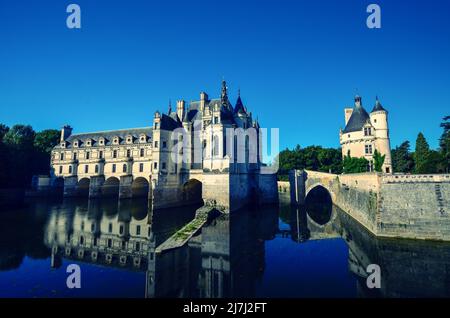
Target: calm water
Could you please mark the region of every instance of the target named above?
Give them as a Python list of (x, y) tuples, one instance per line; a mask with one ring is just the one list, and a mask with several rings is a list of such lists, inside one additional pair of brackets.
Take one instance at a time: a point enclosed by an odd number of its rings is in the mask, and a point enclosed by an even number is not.
[[(343, 212), (316, 202), (304, 210), (291, 208), (283, 197), (279, 206), (260, 208), (220, 217), (204, 228), (183, 247), (162, 253), (154, 253), (156, 247), (193, 218), (196, 207), (150, 212), (144, 202), (90, 201), (30, 202), (25, 209), (0, 212), (0, 297), (387, 297), (450, 297), (450, 244), (418, 242), (403, 240), (376, 240), (355, 223)], [(381, 289), (369, 290), (366, 286), (366, 269), (369, 264), (378, 264), (381, 269)], [(66, 285), (68, 264), (78, 264), (81, 268), (81, 289), (68, 289)]]

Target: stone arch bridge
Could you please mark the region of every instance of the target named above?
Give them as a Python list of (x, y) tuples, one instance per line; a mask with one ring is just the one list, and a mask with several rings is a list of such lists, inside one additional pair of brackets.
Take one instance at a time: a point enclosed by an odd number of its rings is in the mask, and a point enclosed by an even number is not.
[(376, 236), (442, 240), (450, 241), (450, 174), (420, 175), (369, 173), (343, 174), (339, 175), (307, 170), (295, 170), (290, 172), (290, 178), (291, 203), (298, 205), (303, 205), (310, 192), (317, 187), (325, 188), (330, 194), (333, 204), (339, 207)]

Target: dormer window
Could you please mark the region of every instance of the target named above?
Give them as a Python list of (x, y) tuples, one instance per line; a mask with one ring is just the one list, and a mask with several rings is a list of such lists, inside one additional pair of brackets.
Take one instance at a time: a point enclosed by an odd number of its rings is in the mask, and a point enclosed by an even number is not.
[(146, 136), (142, 134), (141, 136), (140, 134), (140, 139), (138, 140), (142, 143), (146, 142)]
[(369, 136), (373, 135), (371, 134), (372, 130), (371, 132), (371, 127), (365, 127), (364, 130), (364, 136)]
[(129, 144), (133, 143), (133, 136), (129, 135), (126, 137), (126, 142)]
[(62, 142), (61, 144), (61, 148), (66, 148), (66, 142)]
[(87, 140), (86, 142), (86, 146), (89, 147), (93, 146), (92, 145), (92, 141), (91, 140)]
[(104, 146), (105, 144), (105, 139), (104, 138), (100, 138), (99, 140), (99, 144), (100, 146)]
[(73, 146), (75, 147), (79, 147), (79, 142), (78, 141), (74, 141)]
[(119, 137), (114, 137), (113, 140), (113, 144), (118, 145), (119, 143)]

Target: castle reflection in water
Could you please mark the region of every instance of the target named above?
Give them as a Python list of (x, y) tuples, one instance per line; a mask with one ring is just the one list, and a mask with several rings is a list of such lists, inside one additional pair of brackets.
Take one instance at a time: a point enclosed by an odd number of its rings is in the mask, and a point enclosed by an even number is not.
[[(336, 240), (343, 240), (347, 247), (347, 271), (354, 281), (355, 295), (361, 297), (381, 297), (450, 296), (450, 244), (401, 240), (377, 240), (341, 211), (334, 206), (327, 221), (323, 221), (324, 210), (309, 211), (293, 208), (282, 202), (280, 206), (260, 208), (221, 216), (206, 226), (183, 247), (154, 253), (158, 246), (194, 217), (196, 206), (173, 210), (150, 211), (146, 202), (132, 201), (66, 201), (52, 203), (34, 202), (26, 209), (17, 212), (13, 215), (0, 214), (0, 271), (12, 271), (20, 267), (25, 256), (40, 259), (49, 259), (49, 267), (58, 269), (65, 260), (145, 274), (145, 297), (202, 297), (206, 298), (225, 297), (259, 297), (263, 295), (258, 289), (264, 279), (266, 263), (275, 261), (266, 252), (268, 242), (282, 239), (298, 243), (297, 246), (315, 241), (324, 243)], [(381, 290), (366, 289), (366, 269), (369, 264), (377, 264), (382, 268)], [(297, 287), (287, 284), (281, 288), (293, 293)], [(278, 264), (277, 270), (283, 271), (283, 265)]]

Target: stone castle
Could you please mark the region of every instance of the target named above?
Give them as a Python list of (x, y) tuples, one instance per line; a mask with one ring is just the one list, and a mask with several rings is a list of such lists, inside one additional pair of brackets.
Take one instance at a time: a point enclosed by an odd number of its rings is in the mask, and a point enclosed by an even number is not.
[(363, 107), (361, 97), (356, 95), (355, 100), (355, 104), (353, 108), (345, 108), (345, 128), (340, 130), (340, 143), (342, 150), (342, 156), (363, 157), (369, 161), (368, 171), (373, 171), (373, 155), (376, 149), (381, 155), (385, 155), (385, 160), (382, 169), (382, 173), (392, 173), (392, 165), (391, 158), (390, 141), (388, 123), (388, 113), (377, 98), (374, 106), (369, 115)]
[(188, 106), (184, 100), (177, 101), (176, 109), (172, 111), (171, 104), (167, 113), (155, 112), (151, 127), (73, 134), (71, 126), (63, 126), (60, 143), (53, 149), (51, 158), (52, 176), (52, 184), (63, 187), (65, 196), (86, 196), (93, 198), (108, 196), (117, 196), (122, 199), (143, 196), (150, 198), (154, 208), (164, 208), (184, 205), (203, 201), (205, 204), (217, 206), (226, 211), (237, 210), (250, 202), (269, 203), (277, 201), (276, 173), (263, 173), (265, 166), (262, 162), (261, 135), (259, 123), (246, 108), (239, 95), (234, 107), (229, 101), (226, 82), (222, 81), (221, 98), (211, 99), (202, 91), (199, 101), (191, 102)]

